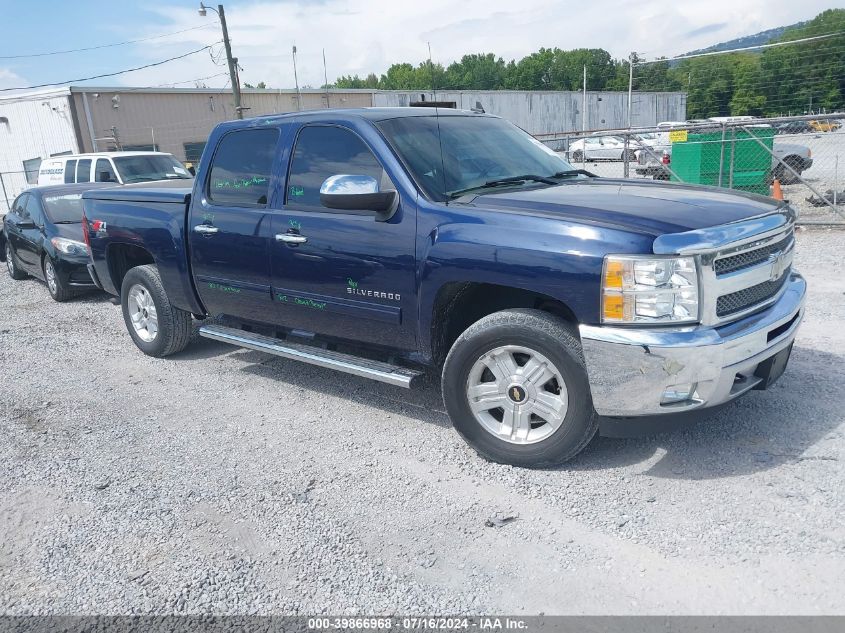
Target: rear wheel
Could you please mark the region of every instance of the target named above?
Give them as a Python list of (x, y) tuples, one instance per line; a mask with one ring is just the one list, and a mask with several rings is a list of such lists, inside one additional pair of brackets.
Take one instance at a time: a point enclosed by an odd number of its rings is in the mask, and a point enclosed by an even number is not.
[(11, 278), (14, 280), (21, 280), (26, 278), (27, 274), (23, 272), (20, 268), (13, 249), (7, 239), (5, 246), (5, 253), (7, 269)]
[(146, 354), (155, 357), (163, 357), (183, 350), (190, 341), (192, 318), (190, 313), (172, 306), (163, 288), (157, 268), (153, 265), (145, 265), (132, 268), (124, 278), (121, 289), (121, 304), (125, 323), (130, 335), (138, 348)]
[(481, 319), (464, 332), (452, 346), (443, 369), (442, 386), (445, 405), (455, 428), (480, 455), (492, 461), (532, 468), (553, 466), (571, 459), (585, 447), (596, 433), (598, 423), (593, 408), (580, 343), (573, 327), (564, 320), (538, 310), (516, 309), (498, 312)]
[(783, 184), (795, 184), (799, 182), (803, 169), (803, 161), (799, 158), (795, 156), (789, 156), (784, 159), (784, 163), (790, 167), (793, 171), (785, 167), (783, 163), (778, 163), (772, 171), (772, 175), (773, 179), (778, 179)]
[(573, 162), (583, 162), (584, 158), (584, 154), (582, 150), (575, 150), (572, 155), (572, 158)]

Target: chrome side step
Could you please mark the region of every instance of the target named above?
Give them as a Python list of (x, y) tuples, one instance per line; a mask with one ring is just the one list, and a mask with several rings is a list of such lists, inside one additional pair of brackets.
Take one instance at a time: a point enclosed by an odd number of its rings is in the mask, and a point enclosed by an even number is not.
[(365, 359), (346, 354), (273, 338), (220, 325), (206, 325), (199, 328), (199, 334), (204, 337), (242, 347), (264, 352), (291, 359), (371, 379), (406, 388), (411, 388), (413, 380), (421, 376), (423, 372), (373, 360)]

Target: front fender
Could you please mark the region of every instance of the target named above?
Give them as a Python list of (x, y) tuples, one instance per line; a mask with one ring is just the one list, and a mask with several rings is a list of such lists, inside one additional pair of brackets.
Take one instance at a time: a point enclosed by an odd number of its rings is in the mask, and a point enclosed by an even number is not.
[(423, 355), (432, 352), (431, 334), (437, 297), (443, 287), (454, 282), (492, 284), (546, 295), (564, 303), (572, 311), (579, 323), (598, 323), (600, 307), (600, 282), (603, 260), (605, 254), (643, 251), (644, 236), (598, 226), (575, 225), (563, 221), (519, 216), (514, 219), (514, 226), (463, 222), (440, 225), (431, 232), (421, 255), (419, 334)]

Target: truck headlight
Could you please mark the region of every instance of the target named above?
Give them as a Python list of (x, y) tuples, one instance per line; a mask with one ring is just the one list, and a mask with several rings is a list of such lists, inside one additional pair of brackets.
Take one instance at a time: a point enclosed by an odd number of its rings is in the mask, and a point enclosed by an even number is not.
[(50, 240), (55, 248), (62, 253), (69, 255), (86, 256), (88, 253), (86, 245), (82, 242), (60, 237), (55, 237)]
[(602, 323), (696, 323), (699, 319), (698, 280), (696, 262), (693, 257), (653, 257), (608, 255), (604, 260), (602, 280)]

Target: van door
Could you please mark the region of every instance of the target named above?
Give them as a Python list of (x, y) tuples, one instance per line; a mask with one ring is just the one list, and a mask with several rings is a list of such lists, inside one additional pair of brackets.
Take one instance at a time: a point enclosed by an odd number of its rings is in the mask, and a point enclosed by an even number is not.
[(108, 158), (98, 158), (96, 161), (94, 171), (94, 176), (95, 182), (118, 182), (118, 181), (114, 167)]
[(202, 195), (192, 201), (189, 222), (191, 256), (197, 291), (207, 310), (213, 315), (222, 314), (265, 322), (271, 310), (269, 261), (270, 255), (271, 225), (268, 205), (277, 153), (279, 133), (277, 128), (236, 129), (225, 134), (218, 144), (205, 179)]

